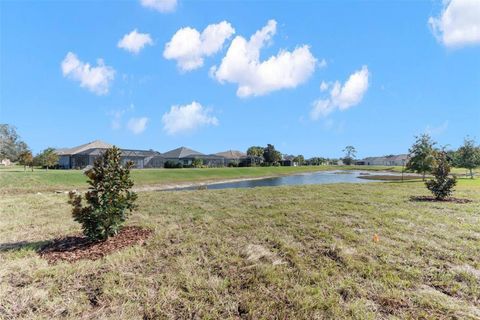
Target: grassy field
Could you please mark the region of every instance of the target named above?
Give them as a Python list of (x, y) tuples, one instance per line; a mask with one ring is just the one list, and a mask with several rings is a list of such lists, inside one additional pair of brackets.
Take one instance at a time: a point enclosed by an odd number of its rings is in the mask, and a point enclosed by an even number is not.
[[(428, 319), (480, 319), (480, 180), (461, 179), (455, 196), (475, 200), (468, 204), (416, 202), (409, 201), (410, 196), (428, 194), (421, 182), (356, 184), (173, 192), (143, 192), (139, 194), (139, 208), (127, 224), (153, 228), (154, 235), (145, 246), (136, 246), (113, 254), (101, 260), (49, 265), (36, 254), (35, 250), (52, 238), (81, 231), (79, 226), (71, 220), (65, 194), (10, 194), (0, 198), (0, 318), (134, 319), (185, 318), (216, 319), (294, 319), (387, 319), (423, 318)], [(372, 241), (373, 234), (378, 234), (379, 242)]]
[[(187, 182), (217, 181), (230, 179), (255, 178), (267, 176), (275, 176), (292, 174), (313, 171), (351, 169), (359, 168), (373, 170), (394, 170), (396, 167), (355, 167), (351, 166), (347, 167), (337, 166), (305, 166), (301, 167), (261, 167), (239, 168), (213, 168), (191, 169), (152, 169), (132, 170), (132, 176), (137, 186), (152, 185), (180, 184)], [(37, 169), (33, 172), (28, 171), (24, 172), (22, 167), (15, 167), (13, 168), (0, 170), (0, 193), (18, 193), (63, 190), (70, 190), (76, 188), (82, 188), (86, 187), (86, 178), (81, 170), (50, 170), (48, 171)]]

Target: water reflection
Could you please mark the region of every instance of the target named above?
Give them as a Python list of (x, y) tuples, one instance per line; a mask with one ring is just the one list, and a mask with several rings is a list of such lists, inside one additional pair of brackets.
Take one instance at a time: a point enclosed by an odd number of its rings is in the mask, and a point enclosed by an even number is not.
[[(261, 179), (222, 183), (215, 183), (200, 187), (206, 189), (216, 189), (239, 188), (272, 187), (270, 186), (296, 185), (328, 184), (337, 183), (365, 183), (376, 182), (372, 180), (363, 179), (359, 178), (360, 175), (369, 174), (368, 172), (356, 171), (325, 171), (305, 173), (294, 175)], [(178, 188), (173, 190), (196, 190), (200, 188), (197, 186), (192, 187)]]

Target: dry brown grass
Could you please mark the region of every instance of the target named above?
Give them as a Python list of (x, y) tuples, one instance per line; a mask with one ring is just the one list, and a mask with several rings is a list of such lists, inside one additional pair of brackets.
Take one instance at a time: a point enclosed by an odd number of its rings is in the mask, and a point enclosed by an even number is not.
[[(417, 318), (434, 319), (479, 318), (480, 298), (480, 282), (476, 273), (480, 268), (480, 187), (459, 185), (456, 197), (474, 200), (466, 204), (413, 202), (408, 199), (413, 195), (428, 195), (422, 183), (414, 183), (306, 186), (226, 190), (209, 190), (178, 192), (146, 192), (139, 195), (139, 210), (128, 223), (154, 229), (154, 236), (143, 246), (134, 246), (95, 261), (83, 260), (72, 264), (63, 262), (51, 266), (35, 252), (39, 247), (53, 238), (78, 232), (80, 227), (72, 221), (65, 195), (14, 195), (0, 198), (0, 318), (13, 319), (65, 318), (70, 319), (183, 319), (188, 318), (211, 319), (279, 319), (331, 319), (354, 318), (358, 319)], [(378, 234), (378, 242), (372, 241), (373, 234)]]

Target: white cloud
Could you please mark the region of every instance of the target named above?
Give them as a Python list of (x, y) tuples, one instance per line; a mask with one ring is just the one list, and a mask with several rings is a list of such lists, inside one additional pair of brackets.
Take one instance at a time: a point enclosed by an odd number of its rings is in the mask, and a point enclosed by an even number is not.
[(448, 121), (444, 121), (441, 125), (437, 126), (433, 126), (429, 125), (425, 128), (424, 133), (426, 133), (432, 136), (435, 136), (443, 134), (448, 128), (449, 123)]
[(140, 0), (142, 6), (153, 9), (160, 12), (165, 13), (171, 12), (175, 11), (177, 4), (177, 0)]
[(330, 85), (330, 84), (324, 81), (322, 81), (320, 87), (321, 92), (323, 92), (327, 90), (328, 90), (328, 89)]
[(475, 44), (480, 44), (480, 0), (452, 0), (444, 2), (444, 7), (440, 16), (438, 17), (430, 17), (428, 22), (438, 40), (448, 47), (456, 47)]
[(108, 94), (110, 83), (114, 80), (115, 74), (115, 70), (111, 67), (105, 65), (102, 59), (97, 59), (97, 66), (93, 67), (88, 63), (80, 61), (74, 53), (68, 52), (61, 64), (62, 71), (64, 76), (76, 81), (80, 81), (80, 86), (85, 88), (99, 95)]
[(122, 119), (124, 115), (128, 112), (130, 112), (134, 111), (135, 107), (132, 103), (128, 107), (120, 109), (112, 110), (107, 113), (107, 115), (111, 117), (111, 127), (113, 130), (117, 130), (121, 128), (122, 128)]
[(121, 128), (121, 119), (123, 115), (126, 112), (123, 110), (116, 110), (118, 111), (113, 111), (108, 114), (112, 117), (111, 122), (111, 127), (113, 130), (117, 130)]
[(342, 111), (347, 109), (360, 103), (364, 95), (368, 88), (369, 72), (367, 66), (363, 66), (361, 69), (353, 73), (343, 85), (338, 81), (330, 85), (322, 81), (321, 88), (324, 91), (331, 87), (330, 94), (328, 98), (314, 101), (310, 116), (314, 121), (321, 117), (326, 116), (335, 110), (338, 109)]
[(147, 45), (152, 45), (153, 41), (148, 33), (138, 33), (136, 28), (133, 31), (127, 34), (118, 42), (117, 46), (126, 50), (132, 53), (137, 54)]
[(127, 124), (127, 126), (128, 130), (129, 130), (135, 134), (139, 134), (143, 132), (146, 128), (148, 122), (148, 118), (146, 117), (142, 117), (140, 118), (130, 118)]
[(219, 122), (216, 117), (210, 115), (210, 110), (203, 107), (200, 103), (194, 101), (190, 104), (186, 105), (176, 105), (172, 106), (169, 112), (165, 113), (162, 117), (162, 122), (164, 126), (164, 130), (170, 135), (174, 135), (174, 134), (192, 131), (202, 126), (214, 125), (215, 127)]
[(205, 57), (213, 55), (221, 49), (225, 41), (231, 37), (235, 32), (234, 28), (227, 21), (223, 21), (217, 24), (211, 24), (206, 27), (202, 33), (193, 28), (187, 27), (179, 29), (173, 36), (169, 42), (165, 45), (165, 49), (163, 54), (166, 59), (171, 59), (176, 60), (179, 68), (184, 71), (190, 71), (198, 68), (203, 65)]
[(300, 84), (304, 83), (313, 73), (315, 69), (317, 61), (310, 51), (307, 45), (300, 46), (292, 51), (280, 50), (277, 55), (271, 57), (264, 61), (260, 61), (260, 51), (265, 45), (269, 43), (276, 32), (276, 20), (270, 20), (263, 28), (250, 37), (248, 41), (241, 36), (237, 36), (232, 42), (228, 50), (219, 67), (212, 67), (211, 71), (211, 75), (221, 83), (228, 82), (238, 84), (237, 95), (241, 97), (256, 96), (264, 95), (277, 90), (288, 88), (294, 88)]

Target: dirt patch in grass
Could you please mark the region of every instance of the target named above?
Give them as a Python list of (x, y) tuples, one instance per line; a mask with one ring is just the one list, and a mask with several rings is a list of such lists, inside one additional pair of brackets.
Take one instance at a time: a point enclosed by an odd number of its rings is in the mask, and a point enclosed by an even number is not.
[(462, 203), (469, 203), (473, 201), (468, 199), (463, 199), (451, 197), (443, 199), (436, 199), (435, 197), (431, 196), (411, 196), (410, 199), (410, 201), (426, 202), (443, 202)]
[(45, 259), (50, 263), (54, 263), (58, 261), (63, 261), (74, 262), (81, 259), (85, 259), (94, 260), (99, 259), (111, 253), (132, 245), (140, 244), (144, 244), (147, 239), (152, 235), (153, 231), (148, 229), (133, 226), (123, 228), (118, 235), (101, 242), (93, 242), (83, 236), (69, 236), (56, 239), (52, 242), (42, 247), (39, 251), (39, 255)]
[(358, 178), (370, 180), (392, 181), (400, 181), (405, 180), (403, 181), (417, 180), (421, 179), (421, 176), (411, 175), (404, 175), (403, 177), (400, 175), (383, 175), (377, 174), (373, 175), (367, 174), (360, 174)]

